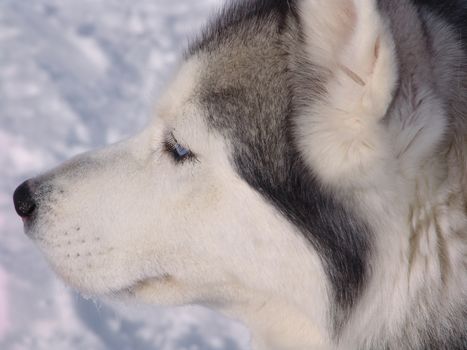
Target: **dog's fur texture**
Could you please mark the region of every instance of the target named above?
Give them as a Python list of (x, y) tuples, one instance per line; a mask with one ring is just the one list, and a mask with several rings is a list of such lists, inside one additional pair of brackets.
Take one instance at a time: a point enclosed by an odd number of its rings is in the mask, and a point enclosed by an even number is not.
[(140, 135), (119, 144), (78, 157), (30, 182), (38, 206), (33, 218), (24, 221), (27, 233), (36, 241), (55, 270), (66, 282), (87, 294), (166, 304), (200, 303), (242, 320), (252, 329), (254, 350), (356, 349), (361, 350), (417, 349), (462, 350), (467, 346), (467, 3), (460, 0), (244, 0), (229, 5), (190, 47), (175, 78), (158, 107), (155, 120)]

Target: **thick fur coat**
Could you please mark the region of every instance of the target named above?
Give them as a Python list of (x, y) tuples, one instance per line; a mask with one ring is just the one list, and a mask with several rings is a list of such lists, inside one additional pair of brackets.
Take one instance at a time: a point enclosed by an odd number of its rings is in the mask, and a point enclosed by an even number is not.
[(142, 133), (129, 140), (75, 158), (48, 173), (25, 182), (15, 193), (15, 206), (25, 222), (25, 230), (39, 246), (57, 273), (68, 283), (86, 294), (161, 304), (202, 303), (241, 320), (252, 329), (254, 350), (410, 350), (465, 350), (467, 346), (467, 6), (465, 1), (378, 0), (243, 0), (227, 6), (188, 49), (179, 70), (157, 108), (154, 119)]

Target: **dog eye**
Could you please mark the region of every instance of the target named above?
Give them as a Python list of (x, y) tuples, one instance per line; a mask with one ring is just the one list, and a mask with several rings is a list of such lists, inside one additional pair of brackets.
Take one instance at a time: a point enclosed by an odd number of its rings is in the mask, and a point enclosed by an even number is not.
[(164, 147), (166, 151), (167, 152), (171, 155), (176, 162), (182, 162), (186, 160), (195, 158), (192, 152), (187, 148), (178, 143), (173, 134), (170, 134), (169, 136), (164, 143)]

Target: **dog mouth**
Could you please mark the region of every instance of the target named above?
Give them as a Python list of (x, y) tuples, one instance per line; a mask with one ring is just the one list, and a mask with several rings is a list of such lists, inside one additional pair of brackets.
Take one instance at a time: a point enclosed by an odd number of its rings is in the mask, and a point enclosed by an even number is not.
[(174, 277), (167, 273), (165, 273), (160, 275), (151, 277), (143, 278), (125, 287), (119, 289), (115, 291), (111, 291), (105, 295), (109, 297), (126, 298), (130, 298), (135, 297), (137, 291), (156, 284), (170, 283), (174, 281)]

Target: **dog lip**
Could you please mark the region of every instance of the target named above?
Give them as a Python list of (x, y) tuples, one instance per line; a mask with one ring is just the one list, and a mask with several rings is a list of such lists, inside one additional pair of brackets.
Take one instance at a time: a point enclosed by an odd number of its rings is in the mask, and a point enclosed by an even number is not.
[(33, 222), (36, 216), (34, 213), (32, 216), (26, 217), (21, 217), (23, 223), (28, 224), (32, 222), (32, 220)]
[(114, 296), (132, 296), (137, 288), (141, 287), (149, 283), (156, 282), (158, 283), (167, 282), (173, 279), (172, 275), (165, 273), (158, 275), (154, 276), (150, 276), (143, 278), (139, 279), (125, 287), (119, 289), (115, 291), (106, 294)]
[(32, 233), (34, 232), (33, 228), (36, 216), (37, 215), (34, 215), (30, 217), (23, 217), (21, 218), (23, 225), (23, 230), (26, 236), (27, 236), (30, 238), (31, 238), (36, 235)]

